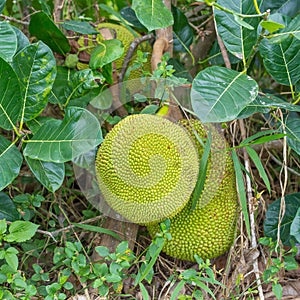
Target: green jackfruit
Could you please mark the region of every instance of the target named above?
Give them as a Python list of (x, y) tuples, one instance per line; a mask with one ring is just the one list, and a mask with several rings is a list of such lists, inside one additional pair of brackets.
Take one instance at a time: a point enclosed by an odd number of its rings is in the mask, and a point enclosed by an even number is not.
[[(135, 39), (142, 36), (138, 33), (130, 30), (123, 26), (117, 24), (104, 22), (97, 25), (96, 29), (100, 31), (101, 29), (106, 28), (110, 30), (112, 37), (121, 41), (124, 47), (124, 55), (115, 61), (115, 64), (117, 72), (121, 71), (123, 65), (124, 57), (127, 53), (131, 44)], [(92, 35), (88, 35), (87, 42), (84, 37), (79, 38), (78, 43), (81, 47), (87, 46), (86, 52), (90, 54), (97, 45), (102, 42), (104, 38), (101, 34), (98, 34), (95, 39)], [(142, 70), (138, 68), (131, 71), (128, 79), (126, 80), (131, 80), (136, 78), (140, 78), (142, 75)], [(137, 49), (146, 52), (151, 53), (152, 49), (148, 42), (144, 42), (139, 45)], [(149, 58), (144, 67), (145, 70), (151, 72), (151, 64)], [(84, 64), (79, 62), (77, 66), (79, 69), (88, 68), (88, 64)], [(136, 51), (131, 58), (130, 66), (136, 58)]]
[[(215, 129), (211, 128), (212, 134), (212, 152), (209, 159), (207, 175), (203, 191), (194, 210), (192, 210), (192, 197), (183, 210), (173, 217), (169, 218), (171, 222), (170, 231), (172, 239), (166, 243), (163, 249), (164, 252), (173, 257), (185, 260), (195, 261), (194, 255), (196, 254), (204, 259), (210, 259), (221, 255), (227, 251), (233, 242), (236, 226), (238, 206), (235, 179), (235, 174), (232, 160), (228, 153), (224, 151), (225, 140)], [(194, 134), (195, 130), (202, 139), (207, 136), (202, 125), (199, 121), (193, 121), (189, 122), (185, 120), (180, 123), (187, 128), (197, 147), (201, 158), (203, 148)], [(159, 224), (152, 224), (146, 227), (153, 238), (159, 230)]]
[(198, 177), (199, 165), (197, 150), (186, 129), (162, 117), (151, 115), (141, 114), (126, 117), (108, 133), (98, 151), (96, 159), (96, 175), (100, 189), (106, 201), (113, 209), (132, 222), (142, 224), (148, 224), (161, 221), (179, 212), (187, 203), (192, 193)]

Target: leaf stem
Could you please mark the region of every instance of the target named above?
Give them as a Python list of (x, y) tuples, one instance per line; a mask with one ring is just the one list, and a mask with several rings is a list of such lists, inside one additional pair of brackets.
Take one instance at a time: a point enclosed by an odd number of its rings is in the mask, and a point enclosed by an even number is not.
[(262, 14), (260, 10), (258, 5), (257, 0), (253, 0), (255, 9), (258, 14)]
[(259, 46), (259, 45), (265, 36), (264, 37), (265, 30), (266, 29), (262, 28), (261, 32), (254, 46), (253, 46), (248, 58), (248, 59), (245, 65), (245, 67), (246, 71), (249, 67), (253, 59), (256, 54), (257, 50)]
[(231, 14), (234, 15), (238, 16), (242, 18), (248, 18), (259, 17), (263, 17), (267, 15), (268, 13), (268, 12), (256, 14), (248, 15), (238, 13), (232, 10), (226, 8), (222, 6), (217, 3), (213, 3), (213, 6), (218, 9)]

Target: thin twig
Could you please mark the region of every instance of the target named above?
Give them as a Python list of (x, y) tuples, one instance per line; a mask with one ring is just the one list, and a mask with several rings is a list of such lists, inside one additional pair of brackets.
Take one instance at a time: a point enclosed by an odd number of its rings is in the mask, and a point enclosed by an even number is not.
[[(286, 207), (285, 206), (285, 194), (287, 186), (288, 180), (287, 158), (287, 137), (286, 134), (283, 138), (283, 163), (279, 176), (279, 181), (281, 189), (281, 196), (280, 209), (278, 218), (277, 237), (277, 242), (276, 249), (280, 244), (280, 229), (282, 220), (284, 216)], [(285, 126), (282, 112), (279, 108), (278, 111), (280, 115), (282, 126), (282, 130), (285, 135), (286, 133)], [(284, 178), (282, 183), (282, 174)], [(280, 252), (280, 259), (281, 257), (281, 250)]]
[[(245, 148), (243, 148), (243, 155), (246, 173), (246, 180), (247, 196), (249, 208), (249, 213), (251, 232), (251, 245), (252, 249), (256, 249), (258, 245), (257, 242), (255, 227), (256, 226), (254, 213), (255, 211), (250, 207), (251, 203), (250, 199), (254, 198), (253, 197), (252, 191), (251, 180), (248, 174), (251, 172), (249, 157), (247, 152)], [(253, 271), (254, 271), (257, 283), (258, 292), (259, 294), (260, 300), (264, 300), (264, 296), (260, 277), (260, 273), (258, 264), (258, 260), (256, 257), (253, 261)], [(246, 139), (246, 133), (244, 121), (241, 118), (239, 121), (239, 126), (241, 131), (241, 135), (243, 139)]]
[[(245, 148), (243, 148), (243, 154), (245, 170), (247, 171), (246, 176), (246, 188), (247, 194), (248, 204), (251, 232), (251, 248), (256, 249), (258, 245), (257, 240), (255, 226), (256, 226), (255, 221), (254, 211), (251, 207), (251, 203), (250, 199), (253, 199), (251, 180), (249, 175), (251, 171), (249, 157), (247, 152)], [(257, 283), (257, 287), (260, 299), (260, 300), (264, 300), (264, 296), (260, 277), (260, 273), (258, 263), (258, 258), (256, 257), (253, 261), (253, 271), (255, 275)], [(231, 65), (228, 54), (223, 42), (219, 36), (216, 28), (218, 42), (221, 50), (221, 53), (227, 68), (231, 69)], [(244, 122), (241, 118), (239, 121), (239, 126), (241, 131), (241, 135), (244, 140), (247, 136)]]
[(20, 24), (27, 26), (29, 25), (29, 22), (24, 21), (16, 19), (12, 17), (7, 16), (2, 14), (0, 14), (0, 18), (1, 17), (5, 20), (14, 22)]

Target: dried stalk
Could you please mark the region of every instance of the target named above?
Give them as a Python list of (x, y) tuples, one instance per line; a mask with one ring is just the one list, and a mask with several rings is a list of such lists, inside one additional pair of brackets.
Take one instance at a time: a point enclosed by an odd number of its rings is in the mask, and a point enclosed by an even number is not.
[[(255, 226), (256, 226), (255, 221), (254, 211), (251, 206), (251, 200), (253, 197), (252, 191), (251, 180), (248, 174), (251, 172), (249, 156), (245, 148), (242, 148), (245, 170), (248, 172), (245, 174), (246, 178), (246, 188), (248, 204), (251, 232), (251, 248), (256, 249), (258, 245), (257, 240)], [(260, 273), (258, 263), (258, 257), (253, 258), (253, 271), (255, 274), (259, 296), (260, 300), (264, 300), (264, 296), (260, 277)], [(217, 37), (218, 43), (220, 47), (222, 56), (224, 60), (226, 68), (232, 69), (227, 51), (223, 42), (219, 36), (217, 30), (216, 26)], [(237, 122), (239, 122), (239, 126), (241, 131), (241, 135), (243, 139), (247, 138), (244, 121), (241, 119)]]

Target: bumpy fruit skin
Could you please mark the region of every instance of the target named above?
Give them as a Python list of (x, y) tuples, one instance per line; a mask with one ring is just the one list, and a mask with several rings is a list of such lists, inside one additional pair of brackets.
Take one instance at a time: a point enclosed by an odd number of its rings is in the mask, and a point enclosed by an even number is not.
[[(191, 209), (192, 203), (192, 197), (182, 211), (170, 219), (171, 222), (170, 231), (172, 239), (166, 243), (163, 249), (164, 252), (173, 257), (184, 260), (195, 261), (194, 255), (196, 254), (204, 259), (209, 259), (220, 256), (228, 250), (233, 241), (236, 228), (238, 205), (235, 181), (235, 174), (232, 160), (228, 153), (220, 150), (213, 149), (208, 167), (208, 173), (202, 194), (194, 210)], [(217, 140), (212, 144), (212, 148), (221, 146), (224, 142), (224, 138), (212, 129), (212, 136)], [(200, 137), (206, 137), (203, 134), (203, 127), (199, 121), (193, 121), (192, 124)], [(212, 167), (218, 159), (213, 158), (215, 155), (219, 156), (222, 151), (226, 158), (219, 162), (220, 175), (217, 169), (213, 169)], [(146, 227), (153, 238), (159, 230), (159, 224), (152, 224)], [(202, 146), (193, 136), (200, 154), (202, 153)], [(183, 125), (188, 128), (191, 134), (193, 135), (190, 125), (184, 121)], [(208, 198), (204, 201), (201, 200), (205, 195), (205, 190), (209, 193)], [(214, 177), (217, 183), (215, 185)]]
[(108, 133), (98, 151), (96, 159), (96, 176), (101, 191), (108, 204), (116, 211), (130, 221), (139, 224), (148, 224), (161, 221), (179, 212), (187, 203), (192, 193), (198, 177), (199, 163), (197, 150), (186, 129), (168, 120), (158, 116), (141, 114), (127, 117), (120, 122)]

